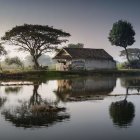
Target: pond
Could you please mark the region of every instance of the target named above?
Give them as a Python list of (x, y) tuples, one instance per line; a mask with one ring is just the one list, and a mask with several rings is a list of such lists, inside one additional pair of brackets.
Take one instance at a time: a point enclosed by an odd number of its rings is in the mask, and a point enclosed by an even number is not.
[[(39, 139), (44, 140), (87, 140), (102, 140), (107, 139), (112, 140), (131, 140), (133, 139), (138, 140), (140, 136), (139, 130), (140, 128), (140, 98), (139, 94), (140, 90), (140, 77), (122, 77), (118, 78), (114, 77), (85, 77), (81, 78), (74, 78), (54, 80), (50, 80), (26, 81), (15, 80), (11, 81), (0, 81), (0, 136), (2, 140), (12, 140), (10, 139), (19, 140), (28, 140), (26, 139), (35, 140)], [(60, 109), (59, 111), (53, 111), (45, 113), (46, 107), (53, 107), (52, 110), (55, 108)]]

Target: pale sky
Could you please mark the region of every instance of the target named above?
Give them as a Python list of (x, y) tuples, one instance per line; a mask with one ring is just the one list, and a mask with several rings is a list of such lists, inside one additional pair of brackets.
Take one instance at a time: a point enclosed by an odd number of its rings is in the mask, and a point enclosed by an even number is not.
[[(112, 27), (113, 23), (121, 19), (129, 21), (133, 26), (136, 33), (136, 40), (135, 44), (130, 47), (139, 48), (140, 46), (140, 14), (139, 16), (140, 10), (140, 0), (0, 0), (0, 36), (4, 35), (6, 31), (17, 25), (21, 25), (25, 23), (30, 24), (34, 24), (49, 25), (55, 28), (61, 29), (71, 34), (71, 37), (67, 39), (69, 39), (69, 43), (84, 43), (86, 48), (102, 48), (112, 55), (116, 60), (120, 60), (119, 53), (123, 48), (112, 46), (108, 40), (108, 36), (109, 32)], [(14, 47), (8, 45), (8, 50), (11, 50), (10, 56), (11, 55), (19, 55), (24, 57), (24, 54), (13, 52), (11, 49)]]

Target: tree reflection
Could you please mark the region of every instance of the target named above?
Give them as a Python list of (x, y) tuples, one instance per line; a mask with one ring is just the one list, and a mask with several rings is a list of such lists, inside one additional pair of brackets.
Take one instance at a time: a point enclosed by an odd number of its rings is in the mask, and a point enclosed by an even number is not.
[(0, 108), (4, 105), (7, 100), (8, 99), (0, 97)]
[(122, 128), (125, 127), (131, 126), (132, 123), (135, 116), (135, 107), (132, 102), (129, 102), (127, 101), (128, 89), (126, 89), (126, 95), (124, 100), (115, 102), (111, 102), (113, 103), (111, 104), (109, 109), (110, 115), (114, 124)]
[(40, 105), (42, 101), (41, 95), (38, 94), (38, 92), (39, 84), (36, 84), (35, 82), (33, 90), (33, 94), (30, 99), (30, 105)]
[(66, 109), (62, 107), (55, 106), (51, 103), (47, 102), (47, 100), (43, 100), (38, 92), (39, 84), (41, 83), (34, 83), (33, 91), (33, 95), (31, 97), (29, 101), (20, 101), (20, 105), (13, 108), (8, 109), (4, 109), (2, 112), (2, 114), (5, 118), (8, 121), (12, 123), (17, 127), (32, 128), (37, 128), (43, 126), (47, 127), (54, 124), (58, 122), (62, 122), (62, 121), (70, 118), (69, 114), (65, 112)]
[(17, 86), (15, 87), (6, 87), (5, 89), (5, 93), (9, 94), (10, 93), (19, 93), (22, 88), (22, 87)]
[(132, 90), (130, 91), (135, 90), (139, 93), (140, 91), (140, 78), (138, 77), (133, 78), (135, 77), (128, 77), (126, 78), (121, 78), (121, 85), (129, 90)]

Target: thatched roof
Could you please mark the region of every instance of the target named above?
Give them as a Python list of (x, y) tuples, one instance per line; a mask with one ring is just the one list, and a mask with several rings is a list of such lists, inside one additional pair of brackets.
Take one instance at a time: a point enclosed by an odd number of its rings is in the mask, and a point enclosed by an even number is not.
[[(84, 48), (63, 48), (62, 51), (61, 49), (59, 53), (58, 51), (58, 54), (52, 59), (94, 59), (92, 58), (97, 59), (106, 59), (113, 60), (113, 57), (107, 53), (104, 49), (100, 49)], [(65, 55), (63, 55), (63, 52), (65, 52)]]

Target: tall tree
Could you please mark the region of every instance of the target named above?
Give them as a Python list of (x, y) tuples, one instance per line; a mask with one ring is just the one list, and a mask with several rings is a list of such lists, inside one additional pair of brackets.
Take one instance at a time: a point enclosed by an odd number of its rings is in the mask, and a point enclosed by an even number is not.
[(38, 60), (41, 55), (47, 52), (49, 52), (55, 49), (58, 45), (67, 41), (67, 40), (63, 38), (71, 36), (70, 35), (70, 34), (58, 29), (56, 29), (52, 27), (40, 25), (38, 25), (24, 24), (24, 25), (13, 27), (10, 31), (6, 32), (4, 36), (1, 38), (4, 42), (9, 44), (18, 46), (18, 50), (22, 51), (29, 52), (33, 59), (35, 69), (39, 69), (39, 65)]
[(130, 63), (130, 61), (127, 50), (126, 48), (131, 45), (135, 42), (135, 37), (134, 39), (135, 33), (135, 32), (132, 25), (130, 25), (132, 24), (126, 21), (120, 20), (118, 22), (114, 23), (112, 29), (110, 31), (109, 36), (108, 38), (112, 45), (114, 45), (119, 46), (124, 48), (126, 52), (126, 57), (129, 63)]

